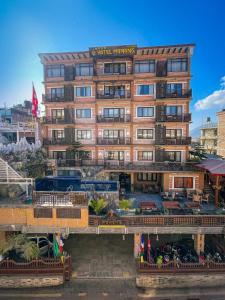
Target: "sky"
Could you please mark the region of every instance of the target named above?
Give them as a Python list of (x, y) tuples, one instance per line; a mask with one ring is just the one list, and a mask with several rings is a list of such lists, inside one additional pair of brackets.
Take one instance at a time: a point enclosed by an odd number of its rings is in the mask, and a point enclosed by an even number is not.
[(1, 38), (0, 49), (0, 106), (17, 104), (31, 98), (31, 89), (33, 80), (40, 103), (43, 91), (43, 69), (37, 53), (51, 52), (78, 51), (86, 50), (90, 47), (97, 46), (135, 44), (139, 46), (151, 46), (188, 43), (196, 43), (192, 63), (192, 72), (193, 76), (191, 84), (193, 91), (193, 99), (191, 103), (192, 120), (193, 120), (192, 128), (199, 126), (205, 121), (207, 116), (211, 116), (212, 120), (216, 120), (216, 112), (225, 108), (225, 0), (190, 0), (186, 1), (174, 0), (155, 0), (129, 1), (115, 0), (111, 1), (99, 0), (39, 0), (33, 1), (29, 0), (0, 0), (0, 34)]

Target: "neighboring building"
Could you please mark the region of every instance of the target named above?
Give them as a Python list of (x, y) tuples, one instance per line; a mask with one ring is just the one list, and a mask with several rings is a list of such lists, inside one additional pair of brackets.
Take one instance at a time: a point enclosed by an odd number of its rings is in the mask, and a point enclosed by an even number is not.
[(104, 166), (104, 175), (110, 179), (117, 179), (126, 190), (143, 190), (158, 191), (161, 187), (166, 190), (189, 188), (203, 188), (203, 174), (186, 163), (189, 157), (189, 147), (191, 140), (189, 133), (189, 124), (191, 120), (189, 105), (192, 95), (190, 86), (191, 72), (191, 57), (194, 45), (184, 45), (145, 47), (125, 46), (94, 48), (82, 52), (52, 53), (40, 54), (41, 61), (44, 66), (44, 73), (45, 95), (43, 99), (46, 111), (46, 117), (42, 128), (43, 144), (47, 148), (49, 157), (58, 161), (58, 175), (66, 175), (71, 174), (73, 168), (77, 167), (77, 161), (72, 161), (73, 157), (67, 149), (75, 141), (79, 141), (85, 146), (81, 149), (86, 151), (85, 157), (79, 163), (83, 165)]
[(25, 100), (23, 105), (21, 104), (14, 106), (11, 108), (1, 107), (0, 110), (0, 134), (7, 139), (8, 142), (16, 142), (20, 140), (21, 138), (26, 137), (27, 141), (31, 143), (35, 141), (35, 133), (34, 124), (32, 121), (32, 115), (31, 108), (32, 110), (32, 105), (30, 101)]
[(210, 154), (217, 154), (217, 127), (218, 127), (217, 123), (213, 122), (212, 123), (210, 118), (207, 118), (207, 122), (206, 123), (202, 125), (201, 130), (200, 143), (203, 147), (204, 151)]
[(225, 157), (225, 109), (223, 109), (223, 110), (217, 113), (218, 119), (218, 135), (217, 150), (217, 154), (223, 157)]

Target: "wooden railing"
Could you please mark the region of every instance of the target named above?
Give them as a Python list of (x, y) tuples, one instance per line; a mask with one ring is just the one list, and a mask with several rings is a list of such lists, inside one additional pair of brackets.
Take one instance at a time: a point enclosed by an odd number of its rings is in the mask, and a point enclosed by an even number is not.
[(225, 216), (204, 215), (198, 216), (189, 216), (191, 215), (184, 216), (180, 216), (169, 216), (132, 216), (116, 217), (108, 218), (96, 216), (89, 216), (89, 226), (112, 225), (123, 225), (128, 227), (157, 226), (204, 226), (208, 227), (221, 226), (225, 226)]
[(68, 206), (69, 204), (72, 206), (87, 206), (88, 202), (87, 197), (85, 192), (81, 193), (75, 192), (63, 192), (45, 191), (47, 192), (41, 191), (34, 191), (32, 197), (33, 204), (42, 206), (42, 205), (49, 206)]
[(181, 262), (177, 263), (176, 261), (171, 261), (167, 263), (160, 265), (160, 266), (156, 264), (146, 262), (137, 264), (137, 269), (139, 273), (146, 273), (150, 274), (152, 273), (154, 274), (159, 273), (163, 274), (168, 273), (206, 273), (215, 272), (213, 273), (225, 272), (225, 263), (218, 263), (211, 261), (203, 263), (183, 263)]
[(42, 274), (45, 275), (54, 274), (58, 274), (63, 275), (64, 281), (66, 280), (70, 280), (72, 271), (72, 265), (71, 256), (67, 256), (66, 258), (65, 256), (64, 262), (59, 258), (55, 258), (51, 259), (47, 258), (43, 259), (36, 259), (29, 262), (15, 262), (14, 260), (6, 259), (2, 260), (0, 263), (0, 275), (13, 275), (32, 274), (38, 275)]

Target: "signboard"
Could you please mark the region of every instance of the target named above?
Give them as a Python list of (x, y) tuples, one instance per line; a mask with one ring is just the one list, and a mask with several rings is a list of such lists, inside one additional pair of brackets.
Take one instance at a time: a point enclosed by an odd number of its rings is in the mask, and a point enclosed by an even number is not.
[(125, 56), (132, 56), (136, 54), (137, 50), (137, 46), (135, 45), (129, 45), (125, 46), (121, 46), (105, 47), (99, 47), (89, 48), (90, 56), (93, 57), (113, 57), (120, 56), (118, 57)]

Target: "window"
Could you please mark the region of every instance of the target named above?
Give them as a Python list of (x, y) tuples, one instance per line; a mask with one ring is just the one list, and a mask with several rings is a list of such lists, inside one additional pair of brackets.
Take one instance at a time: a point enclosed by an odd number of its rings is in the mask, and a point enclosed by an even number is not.
[(137, 117), (153, 117), (154, 115), (154, 107), (138, 107), (137, 110)]
[(104, 130), (103, 132), (103, 136), (105, 139), (122, 138), (124, 137), (124, 130)]
[(51, 98), (63, 97), (64, 95), (64, 88), (52, 88), (51, 91)]
[(166, 106), (166, 115), (181, 115), (182, 113), (182, 106)]
[(148, 60), (144, 61), (136, 61), (135, 64), (135, 73), (154, 73), (155, 71), (155, 61), (153, 60)]
[(76, 66), (76, 76), (93, 76), (93, 64), (79, 64), (77, 65)]
[(63, 139), (64, 137), (64, 130), (52, 130), (52, 135), (53, 139)]
[(124, 151), (110, 151), (106, 152), (106, 159), (109, 160), (118, 160), (123, 161), (124, 159)]
[(137, 139), (153, 139), (153, 129), (138, 129), (137, 132)]
[(47, 66), (46, 67), (46, 76), (49, 77), (63, 77), (64, 75), (64, 65), (49, 65)]
[(126, 74), (126, 63), (105, 63), (104, 66), (104, 73), (107, 74), (115, 74), (113, 73), (122, 74)]
[(119, 117), (124, 116), (124, 109), (122, 108), (104, 108), (103, 113), (104, 117)]
[(181, 96), (182, 94), (182, 84), (180, 83), (169, 83), (171, 84), (167, 84), (167, 94), (176, 94), (177, 96)]
[(125, 95), (125, 86), (105, 86), (104, 89), (104, 94), (107, 95), (111, 95), (120, 96), (124, 97)]
[(76, 117), (79, 118), (91, 118), (91, 109), (76, 109)]
[(165, 154), (166, 152), (166, 156), (165, 160), (167, 161), (180, 162), (181, 162), (181, 152), (179, 151), (166, 151)]
[(150, 85), (137, 85), (137, 95), (154, 95), (154, 85), (152, 84)]
[(174, 188), (191, 188), (192, 190), (193, 186), (193, 177), (174, 177)]
[(77, 130), (77, 139), (82, 140), (92, 139), (90, 138), (92, 137), (91, 130)]
[(187, 70), (187, 59), (185, 58), (180, 58), (176, 59), (172, 59), (168, 60), (168, 72), (186, 72)]
[(152, 161), (153, 159), (153, 151), (138, 151), (138, 161)]
[(182, 136), (182, 129), (166, 129), (166, 138), (181, 138)]
[(157, 181), (157, 173), (137, 173), (137, 180), (140, 181)]
[(87, 97), (91, 96), (91, 86), (86, 86), (84, 87), (76, 87), (76, 96), (79, 97)]
[(66, 151), (53, 151), (53, 159), (66, 159)]
[(64, 109), (53, 109), (51, 110), (52, 116), (52, 118), (55, 119), (64, 119)]

